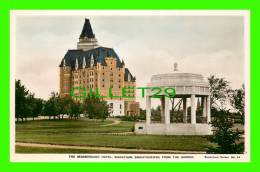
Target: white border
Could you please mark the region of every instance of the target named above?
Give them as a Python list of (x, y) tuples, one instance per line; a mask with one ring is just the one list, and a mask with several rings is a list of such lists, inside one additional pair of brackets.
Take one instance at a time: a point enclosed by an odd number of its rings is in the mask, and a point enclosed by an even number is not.
[[(10, 161), (15, 162), (250, 162), (250, 11), (248, 10), (11, 10), (10, 15)], [(16, 17), (19, 16), (116, 16), (122, 16), (244, 16), (244, 43), (245, 52), (244, 56), (245, 62), (245, 103), (246, 101), (245, 110), (245, 134), (245, 154), (234, 155), (202, 154), (185, 154), (185, 156), (192, 156), (195, 158), (180, 158), (162, 159), (163, 155), (169, 156), (169, 154), (83, 154), (86, 155), (97, 155), (101, 157), (97, 158), (70, 158), (70, 155), (78, 155), (76, 154), (19, 154), (15, 153), (15, 71), (16, 31)], [(160, 156), (160, 159), (154, 158), (133, 159), (123, 158), (116, 159), (114, 155), (119, 156), (129, 155), (136, 156)], [(180, 157), (184, 154), (174, 154), (173, 157), (178, 156)], [(103, 157), (103, 155), (110, 155), (112, 158)], [(210, 156), (216, 158), (205, 158), (205, 156)], [(237, 158), (230, 158), (235, 157)]]

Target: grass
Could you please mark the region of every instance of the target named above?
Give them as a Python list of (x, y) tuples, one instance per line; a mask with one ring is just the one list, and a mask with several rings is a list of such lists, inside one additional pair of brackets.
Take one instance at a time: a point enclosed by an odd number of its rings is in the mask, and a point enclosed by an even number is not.
[[(119, 153), (121, 152), (112, 151), (94, 150), (78, 149), (74, 149), (56, 148), (46, 148), (32, 147), (16, 146), (15, 148), (17, 153), (27, 153), (32, 154), (36, 153), (47, 154), (54, 153), (59, 154), (63, 154), (74, 153), (78, 154), (89, 153)], [(129, 153), (137, 153), (133, 151)]]
[(54, 134), (65, 133), (104, 133), (123, 132), (127, 132), (131, 131), (133, 124), (134, 123), (130, 122), (122, 121), (119, 125), (115, 126), (111, 125), (106, 126), (107, 124), (111, 124), (113, 122), (108, 120), (101, 122), (103, 121), (93, 120), (84, 119), (76, 120), (64, 119), (62, 120), (44, 120), (32, 121), (20, 122), (16, 123), (16, 129), (17, 133), (21, 132), (24, 133), (28, 133), (28, 132), (33, 134), (36, 133)]
[(70, 153), (94, 153), (96, 152), (92, 150), (76, 149), (71, 149), (55, 148), (45, 148), (31, 147), (17, 146), (16, 147), (15, 146), (16, 152), (21, 153), (47, 153), (45, 154), (52, 153), (56, 153), (65, 154), (69, 152)]
[[(115, 135), (110, 133), (130, 132), (134, 126), (134, 122), (126, 122), (122, 121), (120, 124), (114, 125), (106, 125), (113, 122), (108, 120), (104, 121), (105, 122), (84, 119), (78, 120), (73, 120), (63, 119), (65, 120), (48, 121), (50, 120), (34, 121), (30, 121), (16, 124), (16, 141), (21, 142), (46, 143), (53, 144), (73, 145), (92, 146), (100, 146), (109, 147), (147, 149), (175, 150), (196, 151), (206, 151), (210, 144), (206, 136), (170, 136), (148, 135)], [(64, 150), (53, 148), (44, 149), (40, 148), (25, 148), (17, 147), (16, 152), (36, 152), (42, 153), (50, 151), (51, 153), (55, 152), (60, 153), (64, 151), (68, 153), (72, 153), (77, 150)], [(87, 151), (86, 149), (81, 151)]]
[[(123, 151), (114, 151), (102, 150), (98, 150), (78, 149), (74, 149), (56, 148), (46, 148), (32, 147), (20, 146), (16, 146), (15, 148), (17, 153), (34, 154), (38, 153), (43, 154), (48, 154), (52, 153), (59, 154), (66, 154), (71, 153), (71, 154), (75, 153), (78, 154), (82, 154), (89, 153), (89, 154), (93, 153), (111, 154), (111, 153), (116, 154), (121, 154), (122, 152)], [(139, 152), (132, 150), (134, 151), (131, 151), (123, 152), (125, 154), (140, 154), (140, 151), (137, 151)], [(155, 153), (147, 152), (144, 149), (141, 153), (149, 154), (153, 154)], [(161, 152), (161, 153), (166, 154), (171, 154), (166, 152)], [(159, 154), (160, 154), (160, 152), (156, 152)]]

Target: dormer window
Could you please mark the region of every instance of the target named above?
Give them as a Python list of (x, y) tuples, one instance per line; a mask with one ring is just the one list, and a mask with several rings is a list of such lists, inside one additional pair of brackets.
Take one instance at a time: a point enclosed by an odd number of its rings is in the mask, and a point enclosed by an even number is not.
[(90, 63), (90, 67), (93, 67), (94, 65), (94, 58), (92, 53)]
[(128, 80), (130, 83), (131, 79), (131, 76), (129, 72), (128, 76)]
[(64, 57), (63, 63), (63, 67), (66, 67), (66, 62)]
[(86, 66), (86, 61), (84, 56), (83, 61), (83, 66), (82, 64), (83, 70)]
[(78, 59), (76, 57), (75, 68), (77, 71), (78, 69)]

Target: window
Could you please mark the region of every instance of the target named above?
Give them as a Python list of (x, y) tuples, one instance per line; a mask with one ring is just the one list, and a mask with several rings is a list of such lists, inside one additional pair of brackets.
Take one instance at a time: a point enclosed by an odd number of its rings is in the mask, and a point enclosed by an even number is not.
[[(120, 104), (120, 109), (122, 109), (122, 104)], [(120, 112), (121, 114), (121, 111)]]

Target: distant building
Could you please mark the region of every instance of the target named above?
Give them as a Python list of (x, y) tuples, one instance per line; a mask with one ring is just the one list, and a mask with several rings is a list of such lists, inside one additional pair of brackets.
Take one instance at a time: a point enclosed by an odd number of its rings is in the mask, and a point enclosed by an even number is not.
[[(79, 88), (85, 88), (88, 95), (90, 89), (94, 90), (98, 89), (101, 96), (107, 96), (110, 90), (113, 96), (122, 96), (122, 88), (128, 88), (136, 86), (136, 79), (131, 73), (128, 68), (126, 68), (123, 60), (121, 60), (114, 50), (110, 48), (99, 46), (91, 27), (89, 19), (85, 19), (85, 22), (77, 44), (77, 49), (68, 50), (61, 62), (59, 66), (60, 68), (60, 95), (62, 96), (71, 95), (71, 91), (76, 95), (81, 94)], [(139, 103), (135, 101), (135, 90), (127, 92), (126, 96), (132, 96), (133, 98), (113, 98), (107, 97), (103, 99), (107, 102), (110, 107), (111, 116), (139, 115)]]

